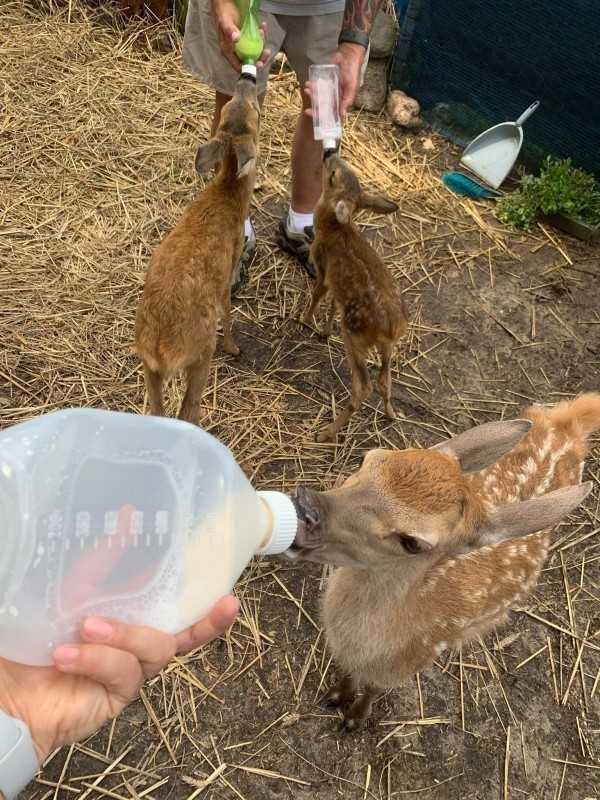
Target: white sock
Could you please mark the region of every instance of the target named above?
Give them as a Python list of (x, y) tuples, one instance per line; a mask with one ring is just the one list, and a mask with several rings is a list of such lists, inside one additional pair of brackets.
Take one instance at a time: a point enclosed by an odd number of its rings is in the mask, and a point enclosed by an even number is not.
[(244, 235), (247, 239), (251, 240), (255, 238), (255, 232), (250, 218), (249, 217), (244, 220)]
[(312, 226), (314, 222), (314, 217), (313, 213), (300, 213), (296, 212), (290, 207), (288, 212), (287, 223), (288, 231), (296, 233), (303, 233), (305, 227)]

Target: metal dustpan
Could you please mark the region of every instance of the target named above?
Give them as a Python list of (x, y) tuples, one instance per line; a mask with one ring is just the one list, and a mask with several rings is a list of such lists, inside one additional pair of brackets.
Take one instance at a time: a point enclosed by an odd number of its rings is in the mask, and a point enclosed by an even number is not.
[(538, 108), (540, 101), (534, 101), (515, 122), (506, 122), (493, 126), (476, 137), (467, 147), (463, 153), (460, 163), (492, 187), (498, 189), (510, 173), (518, 157), (523, 141), (523, 131), (521, 126), (533, 113)]

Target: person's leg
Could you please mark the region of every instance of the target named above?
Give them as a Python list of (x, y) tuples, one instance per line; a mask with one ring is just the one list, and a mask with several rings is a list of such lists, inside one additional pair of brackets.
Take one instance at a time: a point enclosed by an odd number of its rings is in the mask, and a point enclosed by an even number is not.
[(321, 192), (322, 156), (322, 143), (314, 141), (312, 120), (304, 112), (309, 103), (302, 90), (308, 78), (310, 64), (327, 63), (335, 50), (342, 22), (343, 12), (302, 17), (292, 16), (277, 16), (278, 21), (285, 30), (283, 49), (298, 79), (302, 98), (302, 104), (296, 127), (293, 143), (291, 162), (292, 175), (290, 209), (280, 223), (277, 238), (278, 244), (297, 258), (311, 277), (315, 277), (314, 269), (309, 259), (310, 245), (314, 237), (313, 228), (313, 212)]
[(291, 194), (291, 211), (303, 214), (312, 214), (321, 193), (322, 169), (323, 148), (321, 142), (314, 139), (312, 119), (303, 112), (311, 103), (302, 92), (302, 108), (297, 123), (293, 142), (291, 160), (292, 175)]

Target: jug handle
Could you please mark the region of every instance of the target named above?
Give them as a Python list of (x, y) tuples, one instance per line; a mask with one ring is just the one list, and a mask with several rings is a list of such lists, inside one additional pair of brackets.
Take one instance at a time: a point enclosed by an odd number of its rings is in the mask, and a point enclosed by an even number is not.
[(540, 105), (540, 101), (537, 100), (531, 104), (518, 118), (515, 123), (517, 126), (521, 126), (534, 112)]

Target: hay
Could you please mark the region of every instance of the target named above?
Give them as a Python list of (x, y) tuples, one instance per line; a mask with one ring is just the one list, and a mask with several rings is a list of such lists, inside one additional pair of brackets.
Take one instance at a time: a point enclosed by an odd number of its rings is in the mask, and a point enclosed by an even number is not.
[[(331, 663), (319, 625), (317, 603), (325, 571), (267, 561), (253, 564), (238, 585), (243, 614), (225, 641), (178, 659), (146, 688), (142, 700), (87, 742), (56, 752), (29, 797), (189, 798), (353, 797), (529, 797), (592, 795), (598, 756), (597, 704), (600, 684), (598, 494), (556, 535), (553, 552), (534, 597), (505, 631), (446, 659), (376, 705), (375, 729), (355, 739), (339, 739), (334, 716), (315, 704), (331, 674)], [(599, 347), (598, 309), (585, 304), (598, 273), (597, 251), (580, 247), (545, 228), (528, 237), (510, 236), (494, 222), (488, 207), (449, 196), (436, 178), (452, 152), (438, 137), (403, 136), (383, 117), (351, 116), (343, 148), (365, 181), (401, 203), (394, 218), (364, 217), (365, 228), (405, 290), (412, 327), (393, 364), (394, 397), (406, 417), (391, 425), (374, 394), (335, 445), (316, 445), (313, 436), (347, 397), (348, 376), (338, 334), (325, 344), (297, 323), (306, 301), (309, 281), (271, 242), (289, 187), (289, 151), (298, 103), (293, 77), (284, 70), (273, 77), (264, 113), (260, 178), (254, 205), (259, 248), (249, 284), (236, 303), (233, 326), (244, 353), (237, 361), (218, 355), (205, 397), (204, 426), (230, 445), (249, 476), (263, 487), (327, 486), (356, 467), (368, 447), (428, 444), (468, 424), (513, 414), (529, 400), (553, 400), (595, 384)], [(73, 1), (46, 16), (27, 9), (18, 2), (4, 2), (0, 11), (0, 69), (4, 82), (0, 160), (1, 426), (53, 409), (80, 404), (138, 412), (145, 407), (140, 366), (130, 353), (135, 308), (151, 251), (199, 186), (192, 168), (195, 146), (209, 135), (211, 92), (183, 73), (178, 52), (155, 53), (147, 45), (168, 28), (110, 27)], [(556, 736), (538, 730), (532, 708), (554, 720)], [(589, 459), (588, 475), (599, 478), (598, 447)], [(171, 407), (181, 400), (179, 383), (169, 387)], [(461, 759), (466, 747), (478, 750), (467, 763)]]

